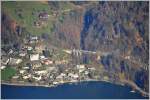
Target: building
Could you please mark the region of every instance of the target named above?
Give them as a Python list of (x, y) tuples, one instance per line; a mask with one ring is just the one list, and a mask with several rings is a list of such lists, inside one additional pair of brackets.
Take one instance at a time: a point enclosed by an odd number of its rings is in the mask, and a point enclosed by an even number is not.
[(41, 67), (42, 65), (39, 61), (35, 61), (33, 62), (32, 63), (32, 68), (35, 69)]
[(77, 74), (70, 73), (67, 75), (73, 79), (78, 79), (79, 77), (79, 75)]
[(9, 58), (5, 56), (1, 56), (1, 64), (7, 65), (10, 59)]
[(5, 69), (7, 67), (5, 66), (1, 66), (0, 69)]
[(76, 66), (79, 71), (80, 74), (82, 72), (85, 71), (85, 65), (78, 65)]
[(29, 43), (34, 43), (38, 42), (38, 37), (37, 36), (33, 36), (31, 37), (30, 38)]
[(27, 46), (27, 50), (29, 50), (29, 51), (33, 49), (31, 46)]
[(39, 54), (32, 54), (31, 53), (30, 58), (31, 61), (35, 61), (39, 60)]
[(35, 71), (35, 74), (42, 75), (47, 73), (47, 70), (42, 70), (38, 71)]
[(25, 70), (20, 70), (19, 73), (21, 74), (23, 74), (27, 71)]
[(85, 65), (76, 65), (77, 69), (85, 69)]
[(28, 79), (30, 77), (27, 76), (23, 76), (23, 79)]
[(38, 81), (42, 79), (42, 78), (43, 77), (39, 76), (40, 77), (36, 76), (31, 77)]
[(25, 51), (20, 51), (19, 56), (23, 57), (26, 56), (27, 52)]
[(8, 52), (8, 54), (12, 54), (14, 52), (11, 48)]
[(44, 12), (39, 14), (39, 19), (44, 20), (48, 20), (49, 15), (47, 14), (49, 13)]
[(11, 78), (16, 79), (20, 78), (18, 77), (20, 76), (14, 76)]
[(38, 37), (37, 36), (34, 36), (30, 37), (30, 40), (36, 40), (34, 41), (38, 40)]
[(42, 55), (40, 56), (40, 60), (44, 60), (48, 58), (44, 58), (46, 57)]
[(44, 63), (42, 64), (48, 65), (53, 64), (53, 61), (48, 59), (46, 59), (40, 62)]
[(21, 63), (22, 61), (22, 59), (12, 58), (10, 58), (9, 63), (11, 65), (17, 65)]
[(24, 68), (22, 69), (26, 70), (30, 69), (29, 66), (22, 67)]

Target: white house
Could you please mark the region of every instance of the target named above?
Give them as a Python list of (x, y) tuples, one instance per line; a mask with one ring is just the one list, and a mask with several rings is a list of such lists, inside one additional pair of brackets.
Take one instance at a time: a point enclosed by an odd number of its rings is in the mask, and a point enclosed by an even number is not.
[(30, 60), (33, 61), (39, 60), (39, 54), (31, 54), (30, 56)]
[(10, 58), (9, 63), (9, 64), (14, 65), (16, 65), (22, 62), (22, 59)]
[(77, 69), (85, 69), (85, 65), (76, 65)]
[(39, 75), (44, 74), (48, 73), (47, 72), (47, 70), (43, 70), (39, 71), (35, 71), (35, 73)]
[(33, 49), (30, 45), (29, 47), (28, 45), (27, 50), (32, 50)]
[(42, 79), (41, 75), (40, 77), (37, 77), (33, 76), (34, 79), (39, 81), (40, 80)]
[(5, 67), (7, 66), (1, 66), (0, 68), (3, 69), (7, 68)]
[(23, 76), (23, 79), (28, 79), (30, 77), (27, 76)]
[(20, 70), (19, 73), (21, 74), (25, 73), (26, 70)]
[(9, 63), (10, 59), (6, 57), (1, 57), (1, 63), (5, 65)]

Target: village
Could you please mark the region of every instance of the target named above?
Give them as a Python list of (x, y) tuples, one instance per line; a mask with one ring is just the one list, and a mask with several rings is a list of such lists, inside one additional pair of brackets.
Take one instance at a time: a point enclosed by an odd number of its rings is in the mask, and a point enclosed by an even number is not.
[[(7, 83), (18, 84), (22, 84), (27, 85), (25, 84), (40, 85), (53, 86), (64, 83), (68, 83), (84, 81), (95, 80), (100, 80), (101, 77), (104, 80), (108, 81), (110, 79), (106, 76), (102, 77), (104, 75), (97, 70), (101, 70), (103, 68), (97, 68), (87, 64), (81, 63), (82, 60), (80, 61), (78, 56), (80, 55), (81, 57), (81, 53), (77, 50), (73, 49), (73, 50), (60, 49), (51, 47), (52, 48), (47, 47), (44, 42), (45, 41), (37, 36), (30, 36), (30, 38), (24, 39), (24, 43), (22, 47), (18, 50), (16, 50), (10, 49), (8, 54), (2, 54), (1, 61), (2, 61), (1, 65), (1, 69), (2, 71), (9, 67), (14, 69), (17, 71), (16, 72), (13, 76), (6, 80), (2, 80), (2, 82)], [(96, 59), (100, 59), (99, 55)]]

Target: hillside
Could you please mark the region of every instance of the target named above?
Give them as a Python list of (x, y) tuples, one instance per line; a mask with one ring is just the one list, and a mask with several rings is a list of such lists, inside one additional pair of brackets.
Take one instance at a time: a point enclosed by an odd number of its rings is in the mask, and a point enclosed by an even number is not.
[[(117, 76), (116, 79), (132, 81), (145, 91), (148, 92), (149, 86), (149, 81), (148, 83), (149, 75), (148, 67), (149, 53), (149, 18), (149, 2), (86, 2), (25, 2), (21, 2), (18, 1), (14, 2), (2, 2), (2, 35), (1, 33), (2, 41), (2, 50), (6, 52), (11, 48), (20, 49), (23, 43), (23, 39), (33, 35), (34, 36), (42, 37), (47, 42), (47, 46), (52, 45), (58, 48), (69, 49), (79, 49), (97, 52), (109, 52), (110, 54), (106, 56), (101, 56), (98, 62), (98, 66), (102, 65), (104, 70), (106, 70), (106, 74), (110, 77)], [(90, 63), (91, 59), (88, 55), (84, 54), (81, 58), (81, 63), (88, 64)]]

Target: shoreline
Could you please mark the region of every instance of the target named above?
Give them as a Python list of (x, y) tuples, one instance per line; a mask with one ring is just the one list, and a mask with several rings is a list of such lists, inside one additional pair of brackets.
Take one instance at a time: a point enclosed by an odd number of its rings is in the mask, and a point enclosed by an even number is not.
[(93, 81), (98, 82), (102, 82), (111, 83), (117, 85), (123, 86), (127, 85), (141, 93), (141, 95), (145, 97), (149, 97), (149, 93), (148, 93), (144, 91), (134, 83), (132, 81), (124, 80), (120, 81), (122, 82), (118, 82), (114, 83), (109, 81), (104, 80), (100, 80), (92, 79), (90, 80), (86, 80), (71, 82), (73, 81), (68, 82), (60, 83), (56, 85), (42, 85), (38, 84), (24, 83), (15, 83), (1, 82), (1, 85), (5, 85), (20, 86), (29, 86), (40, 87), (44, 87), (48, 88), (46, 87), (53, 88), (54, 88), (61, 85), (66, 84), (78, 84), (82, 82), (92, 82)]

